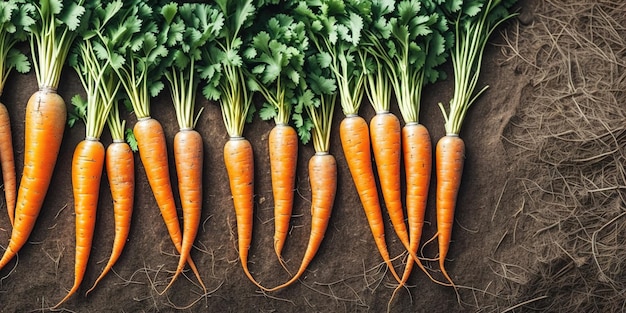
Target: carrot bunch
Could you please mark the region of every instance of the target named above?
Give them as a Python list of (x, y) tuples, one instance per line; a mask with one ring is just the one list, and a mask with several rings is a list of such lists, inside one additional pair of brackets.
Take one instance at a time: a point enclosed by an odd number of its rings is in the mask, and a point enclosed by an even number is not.
[(453, 17), (454, 29), (454, 44), (451, 48), (451, 57), (454, 75), (454, 92), (447, 111), (441, 103), (439, 105), (444, 118), (446, 135), (439, 140), (436, 147), (436, 166), (437, 188), (436, 196), (437, 218), (437, 234), (439, 249), (439, 266), (446, 279), (453, 283), (444, 266), (446, 256), (449, 250), (456, 203), (461, 181), (465, 157), (465, 145), (463, 139), (459, 137), (463, 122), (469, 108), (488, 87), (486, 86), (476, 92), (481, 67), (483, 52), (489, 37), (500, 24), (516, 14), (508, 13), (508, 8), (513, 5), (514, 1), (491, 0), (474, 1), (464, 7), (444, 6), (443, 10)]
[(356, 2), (318, 1), (309, 3), (301, 3), (296, 9), (300, 17), (308, 26), (308, 36), (318, 50), (322, 52), (321, 56), (324, 63), (328, 65), (336, 80), (338, 96), (345, 117), (340, 124), (340, 136), (345, 157), (358, 193), (378, 250), (396, 280), (401, 283), (401, 279), (397, 274), (392, 264), (385, 239), (384, 222), (371, 160), (369, 129), (367, 123), (358, 113), (364, 94), (366, 72), (359, 56), (362, 47), (362, 35), (365, 24), (370, 19), (371, 7), (372, 3), (368, 1)]
[[(27, 28), (31, 26), (35, 23), (33, 16), (35, 9), (33, 5), (22, 0), (11, 0), (0, 3), (0, 96), (1, 96), (10, 73), (15, 69), (18, 73), (26, 73), (30, 71), (31, 65), (25, 54), (15, 47), (15, 45), (27, 39)], [(17, 184), (11, 128), (9, 113), (5, 105), (0, 102), (0, 162), (4, 187), (6, 203), (9, 219), (12, 226), (14, 222), (14, 214), (17, 190)]]
[(294, 198), (296, 172), (298, 155), (298, 136), (296, 130), (290, 124), (293, 106), (297, 100), (295, 91), (303, 82), (304, 53), (308, 48), (308, 40), (306, 36), (304, 23), (285, 13), (279, 13), (272, 16), (266, 22), (262, 22), (261, 30), (252, 38), (251, 43), (245, 54), (251, 68), (249, 77), (254, 81), (252, 89), (262, 94), (265, 102), (259, 112), (259, 116), (264, 120), (274, 119), (275, 126), (269, 133), (269, 152), (273, 195), (275, 208), (274, 213), (275, 230), (274, 235), (274, 248), (278, 259), (282, 262), (281, 252), (284, 246), (288, 234)]
[(77, 30), (81, 23), (81, 18), (85, 11), (82, 0), (42, 0), (37, 4), (19, 4), (27, 14), (34, 14), (34, 20), (25, 30), (29, 33), (31, 50), (34, 61), (33, 64), (40, 89), (31, 96), (26, 106), (25, 127), (24, 168), (18, 191), (15, 209), (13, 227), (9, 244), (0, 261), (0, 269), (4, 267), (18, 252), (28, 240), (40, 211), (51, 180), (64, 132), (67, 114), (67, 110), (64, 100), (56, 92), (70, 47), (77, 35)]
[(79, 97), (72, 98), (73, 104), (81, 108), (80, 112), (84, 112), (83, 120), (85, 124), (85, 139), (78, 143), (74, 151), (72, 162), (72, 182), (76, 223), (75, 266), (74, 284), (65, 297), (52, 308), (57, 308), (78, 291), (86, 270), (92, 246), (102, 173), (104, 168), (105, 150), (100, 138), (110, 112), (116, 100), (116, 95), (120, 87), (120, 83), (112, 69), (110, 60), (101, 60), (97, 55), (97, 49), (101, 44), (97, 36), (92, 36), (93, 32), (100, 32), (107, 27), (107, 23), (118, 13), (121, 6), (121, 0), (102, 6), (95, 2), (88, 3), (87, 8), (90, 14), (85, 17), (79, 38), (70, 56), (70, 64), (78, 74), (82, 85), (86, 92), (86, 101)]
[[(322, 242), (328, 226), (334, 204), (337, 187), (337, 170), (336, 159), (330, 152), (330, 143), (331, 129), (336, 99), (336, 82), (327, 64), (320, 64), (320, 53), (312, 49), (308, 53), (305, 65), (306, 78), (298, 90), (297, 98), (298, 102), (294, 108), (294, 120), (299, 121), (298, 131), (301, 141), (306, 144), (312, 138), (315, 154), (310, 159), (308, 164), (309, 178), (311, 189), (311, 229), (308, 243), (299, 268), (290, 280), (278, 286), (267, 290), (272, 291), (284, 288), (292, 284), (300, 278), (314, 258)], [(307, 126), (310, 122), (312, 129)]]
[(183, 232), (180, 259), (175, 273), (168, 287), (172, 284), (181, 272), (190, 257), (190, 253), (198, 231), (203, 203), (202, 198), (203, 177), (202, 173), (204, 153), (202, 135), (194, 129), (202, 108), (196, 114), (195, 105), (197, 92), (200, 81), (200, 69), (203, 68), (201, 48), (208, 41), (214, 40), (218, 34), (224, 22), (224, 16), (217, 9), (206, 4), (194, 4), (186, 3), (181, 5), (172, 2), (161, 9), (164, 19), (163, 31), (170, 38), (181, 38), (173, 42), (167, 42), (169, 54), (164, 63), (167, 68), (165, 75), (169, 85), (179, 127), (178, 131), (174, 138), (174, 158), (178, 180), (178, 185), (183, 214)]
[(243, 135), (244, 125), (252, 113), (251, 106), (252, 94), (246, 85), (246, 79), (242, 54), (243, 36), (242, 31), (251, 25), (256, 9), (251, 0), (239, 1), (217, 0), (216, 5), (225, 18), (224, 26), (221, 30), (215, 41), (207, 42), (203, 51), (203, 59), (207, 61), (207, 65), (201, 70), (201, 77), (207, 81), (203, 89), (203, 94), (208, 100), (218, 101), (221, 108), (222, 116), (229, 138), (224, 147), (224, 160), (228, 176), (236, 217), (239, 257), (245, 274), (258, 288), (263, 288), (253, 277), (248, 268), (248, 252), (251, 244), (254, 209), (254, 162), (252, 145)]

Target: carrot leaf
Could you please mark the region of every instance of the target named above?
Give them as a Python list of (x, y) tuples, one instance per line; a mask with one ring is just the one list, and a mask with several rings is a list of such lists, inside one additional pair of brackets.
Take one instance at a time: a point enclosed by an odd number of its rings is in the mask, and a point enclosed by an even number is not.
[(27, 40), (27, 28), (31, 27), (35, 22), (35, 8), (32, 4), (27, 3), (23, 0), (9, 0), (0, 2), (0, 95), (1, 95), (8, 76), (13, 69), (21, 73), (27, 73), (31, 67), (29, 60), (24, 53), (14, 46), (18, 43)]

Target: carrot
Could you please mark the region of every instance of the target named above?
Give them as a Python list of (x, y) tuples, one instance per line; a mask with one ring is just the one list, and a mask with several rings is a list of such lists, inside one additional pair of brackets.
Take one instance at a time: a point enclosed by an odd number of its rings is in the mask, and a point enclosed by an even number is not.
[(385, 239), (384, 224), (378, 194), (371, 163), (370, 141), (367, 123), (362, 117), (354, 115), (348, 115), (342, 121), (340, 125), (340, 136), (345, 157), (362, 204), (371, 230), (376, 244), (381, 255), (391, 271), (392, 275), (400, 282), (400, 278), (396, 273), (390, 258)]
[[(178, 252), (182, 253), (182, 235), (176, 209), (169, 173), (169, 168), (166, 147), (165, 137), (161, 123), (150, 117), (145, 117), (138, 120), (133, 129), (142, 163), (146, 173), (147, 178), (169, 234)], [(198, 271), (190, 256), (187, 261), (204, 289), (206, 289), (203, 284)]]
[(29, 99), (26, 109), (25, 125), (24, 169), (19, 188), (15, 211), (15, 218), (9, 244), (0, 261), (0, 269), (4, 267), (17, 253), (27, 241), (32, 231), (42, 205), (49, 186), (64, 132), (67, 113), (65, 103), (55, 90), (48, 88), (42, 88)]
[(275, 223), (274, 246), (275, 252), (279, 259), (288, 233), (294, 197), (296, 166), (298, 155), (298, 138), (296, 132), (293, 127), (283, 124), (278, 124), (270, 131), (269, 142), (269, 149), (272, 187), (275, 207), (274, 212)]
[(465, 148), (464, 141), (457, 135), (453, 135), (449, 134), (441, 138), (438, 142), (436, 148), (436, 165), (437, 187), (436, 208), (437, 206), (437, 229), (439, 248), (439, 262), (440, 268), (443, 274), (448, 281), (452, 282), (444, 266), (445, 258), (448, 252), (451, 236), (456, 202), (462, 176), (465, 154)]
[(252, 146), (248, 140), (242, 137), (231, 137), (226, 143), (224, 147), (224, 159), (230, 185), (236, 216), (239, 255), (245, 275), (259, 288), (264, 289), (253, 277), (249, 271), (247, 263), (248, 255), (252, 240), (252, 235), (254, 204), (254, 163)]
[(202, 190), (203, 146), (203, 142), (200, 133), (192, 129), (182, 129), (175, 135), (174, 142), (174, 156), (176, 169), (178, 177), (178, 181), (181, 204), (183, 209), (183, 235), (179, 262), (175, 274), (170, 283), (171, 285), (184, 268), (190, 255), (199, 227), (202, 208)]
[(290, 280), (283, 284), (266, 291), (275, 291), (290, 285), (300, 278), (317, 253), (325, 234), (331, 215), (336, 193), (337, 183), (337, 170), (335, 158), (330, 154), (322, 152), (318, 152), (309, 160), (309, 172), (312, 198), (311, 203), (311, 212), (312, 216), (311, 223), (311, 231), (308, 244), (300, 266), (296, 273)]
[(17, 191), (16, 190), (17, 183), (12, 139), (12, 135), (9, 114), (5, 105), (0, 102), (0, 162), (5, 193), (6, 204), (11, 225), (14, 225), (14, 217)]
[(133, 209), (135, 184), (134, 154), (130, 147), (124, 140), (124, 122), (119, 120), (119, 114), (116, 106), (114, 106), (108, 120), (109, 127), (114, 141), (106, 149), (105, 165), (113, 202), (113, 209), (115, 225), (115, 233), (113, 243), (112, 251), (108, 261), (103, 270), (90, 289), (85, 293), (88, 294), (94, 290), (96, 286), (106, 275), (110, 271), (121, 255), (129, 234)]
[(77, 291), (84, 276), (86, 269), (92, 245), (101, 178), (104, 164), (105, 150), (101, 142), (96, 138), (87, 138), (78, 144), (75, 150), (72, 162), (72, 183), (73, 189), (76, 224), (76, 229), (75, 276), (73, 286), (68, 293), (53, 309), (57, 308)]

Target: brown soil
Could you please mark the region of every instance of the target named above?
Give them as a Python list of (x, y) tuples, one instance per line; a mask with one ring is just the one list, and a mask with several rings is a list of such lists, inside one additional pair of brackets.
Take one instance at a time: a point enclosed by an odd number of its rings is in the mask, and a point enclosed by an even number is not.
[[(466, 161), (447, 269), (458, 286), (458, 298), (454, 289), (434, 284), (416, 268), (407, 287), (391, 299), (396, 284), (379, 257), (343, 156), (336, 130), (331, 141), (331, 151), (337, 158), (339, 183), (333, 216), (321, 249), (300, 282), (276, 293), (263, 293), (244, 276), (238, 257), (235, 218), (221, 151), (227, 139), (218, 105), (200, 100), (205, 109), (197, 125), (205, 139), (204, 198), (201, 229), (192, 255), (210, 292), (203, 296), (194, 276), (187, 270), (166, 295), (160, 295), (178, 261), (137, 156), (136, 161), (137, 187), (135, 208), (130, 236), (123, 254), (113, 270), (87, 298), (83, 295), (100, 273), (109, 255), (114, 231), (111, 200), (105, 179), (102, 185), (94, 244), (86, 275), (79, 293), (62, 306), (64, 310), (79, 312), (352, 312), (443, 312), (612, 311), (624, 304), (617, 291), (623, 288), (623, 252), (617, 250), (625, 235), (623, 152), (624, 122), (624, 83), (624, 47), (617, 46), (625, 38), (623, 9), (604, 1), (594, 4), (563, 5), (569, 1), (521, 1), (520, 17), (496, 33), (485, 54), (480, 84), (491, 86), (469, 112), (461, 134), (466, 142)], [(64, 296), (73, 282), (74, 246), (74, 216), (69, 166), (74, 148), (85, 134), (81, 124), (67, 129), (51, 187), (33, 233), (17, 259), (0, 272), (0, 312), (46, 311)], [(273, 248), (273, 208), (267, 150), (268, 133), (273, 124), (257, 120), (246, 126), (245, 136), (251, 140), (255, 153), (255, 222), (249, 266), (255, 278), (266, 286), (275, 286), (289, 278), (276, 259)], [(309, 145), (300, 147), (296, 205), (284, 257), (292, 272), (298, 267), (308, 236), (310, 190), (306, 165), (314, 149)], [(13, 75), (2, 97), (11, 114), (19, 174), (22, 170), (24, 105), (37, 86), (34, 75)], [(444, 135), (443, 120), (436, 103), (449, 101), (453, 90), (451, 79), (426, 88), (421, 119), (431, 132), (433, 143)], [(171, 145), (177, 126), (169, 97), (164, 93), (153, 101), (152, 116), (163, 123), (172, 160)], [(402, 272), (406, 258), (387, 218), (387, 239), (397, 270)], [(82, 90), (72, 69), (66, 69), (59, 92), (67, 101)], [(430, 200), (422, 242), (436, 233), (434, 203)], [(0, 219), (0, 244), (4, 247), (11, 233), (7, 218)], [(443, 279), (435, 262), (424, 261), (434, 277)], [(424, 257), (435, 258), (437, 248), (432, 243), (423, 249)], [(368, 121), (373, 115), (373, 110), (365, 103), (360, 112)], [(609, 67), (599, 67), (610, 55), (616, 57)], [(594, 27), (587, 25), (601, 25), (587, 37), (577, 36)], [(337, 129), (342, 114), (338, 109), (333, 131)], [(605, 56), (587, 59), (598, 50)], [(111, 138), (105, 133), (102, 138), (106, 145)], [(584, 225), (579, 217), (594, 221)], [(587, 290), (575, 287), (584, 282)], [(173, 165), (170, 170), (176, 187)]]

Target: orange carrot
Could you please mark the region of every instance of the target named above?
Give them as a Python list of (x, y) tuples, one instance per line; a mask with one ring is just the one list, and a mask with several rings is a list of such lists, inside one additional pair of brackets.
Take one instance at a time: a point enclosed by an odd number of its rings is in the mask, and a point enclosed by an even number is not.
[(309, 160), (309, 172), (312, 198), (311, 205), (311, 212), (312, 216), (311, 225), (311, 231), (308, 244), (304, 254), (302, 262), (296, 274), (287, 282), (279, 286), (266, 290), (269, 291), (275, 291), (288, 286), (299, 279), (313, 259), (317, 252), (320, 246), (325, 234), (332, 211), (336, 193), (337, 181), (337, 171), (335, 158), (331, 154), (318, 152)]
[(0, 269), (4, 267), (17, 253), (27, 241), (33, 228), (48, 189), (62, 140), (67, 113), (65, 103), (54, 89), (42, 88), (29, 99), (26, 109), (25, 128), (24, 168), (19, 188), (15, 211), (15, 218), (9, 244), (0, 261)]
[(400, 124), (398, 119), (395, 115), (388, 112), (382, 112), (375, 115), (372, 119), (370, 125), (370, 132), (372, 148), (382, 191), (383, 197), (394, 229), (401, 241), (405, 246), (409, 246), (409, 235), (405, 224), (401, 196), (400, 179), (401, 133)]
[(200, 133), (192, 129), (182, 129), (175, 135), (174, 142), (174, 156), (176, 169), (178, 177), (179, 192), (183, 211), (183, 230), (182, 243), (179, 262), (175, 274), (170, 283), (170, 286), (182, 271), (190, 256), (191, 250), (197, 234), (200, 222), (202, 207), (202, 189), (203, 147), (203, 142)]
[(115, 225), (115, 233), (112, 251), (110, 258), (102, 272), (93, 285), (86, 293), (89, 294), (111, 269), (120, 257), (129, 234), (134, 200), (135, 179), (134, 156), (130, 146), (121, 139), (114, 139), (113, 143), (109, 145), (106, 151), (106, 169), (112, 196)]
[(465, 154), (465, 147), (464, 142), (458, 135), (448, 134), (439, 140), (436, 147), (436, 164), (437, 186), (436, 198), (437, 216), (437, 232), (439, 247), (439, 262), (440, 268), (443, 274), (448, 281), (452, 282), (444, 266), (445, 258), (448, 251), (451, 239), (452, 228), (454, 220), (454, 213), (463, 170)]
[(16, 197), (17, 192), (16, 189), (17, 184), (12, 137), (10, 121), (8, 110), (4, 104), (0, 103), (0, 161), (4, 186), (7, 209), (11, 225), (14, 225), (14, 220)]
[(248, 266), (248, 253), (251, 245), (252, 239), (253, 216), (254, 210), (254, 167), (253, 150), (249, 141), (242, 137), (231, 137), (224, 146), (224, 160), (229, 179), (231, 192), (233, 200), (236, 216), (239, 255), (245, 275), (259, 288), (264, 289), (253, 277), (249, 271)]
[[(182, 235), (176, 209), (169, 173), (169, 168), (166, 147), (165, 137), (161, 123), (150, 117), (145, 117), (138, 120), (134, 127), (133, 132), (135, 136), (141, 160), (146, 173), (147, 178), (171, 238), (177, 251), (181, 254), (182, 248)], [(195, 265), (190, 256), (187, 261), (201, 284), (204, 290), (206, 290)]]
[(272, 187), (275, 207), (274, 212), (275, 223), (274, 246), (276, 254), (280, 260), (282, 250), (288, 233), (294, 199), (294, 195), (296, 171), (296, 166), (298, 155), (298, 138), (296, 132), (293, 127), (283, 124), (278, 124), (270, 131), (269, 142), (269, 149)]
[(76, 225), (75, 277), (73, 286), (66, 296), (56, 305), (52, 309), (57, 308), (77, 291), (84, 276), (91, 250), (94, 231), (100, 184), (104, 164), (105, 150), (101, 142), (96, 138), (87, 138), (78, 144), (75, 150), (72, 162), (72, 183), (73, 189)]
[(401, 281), (394, 268), (391, 262), (385, 239), (384, 226), (377, 189), (372, 168), (370, 148), (370, 138), (367, 124), (362, 117), (355, 115), (348, 115), (342, 121), (340, 127), (340, 136), (345, 157), (362, 204), (377, 247), (384, 261), (388, 266), (395, 279), (399, 282)]

